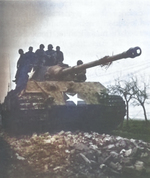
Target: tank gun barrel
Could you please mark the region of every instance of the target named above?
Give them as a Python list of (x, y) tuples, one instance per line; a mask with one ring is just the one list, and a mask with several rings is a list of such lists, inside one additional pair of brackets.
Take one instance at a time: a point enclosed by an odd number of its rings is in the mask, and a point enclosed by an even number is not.
[(89, 68), (100, 65), (106, 65), (107, 63), (122, 59), (123, 58), (134, 58), (140, 55), (141, 55), (142, 51), (140, 47), (133, 47), (135, 48), (130, 48), (130, 49), (122, 53), (116, 55), (110, 56), (106, 56), (98, 60), (94, 61), (84, 64), (83, 64), (76, 66), (71, 67), (63, 69), (61, 72), (61, 74), (73, 73)]

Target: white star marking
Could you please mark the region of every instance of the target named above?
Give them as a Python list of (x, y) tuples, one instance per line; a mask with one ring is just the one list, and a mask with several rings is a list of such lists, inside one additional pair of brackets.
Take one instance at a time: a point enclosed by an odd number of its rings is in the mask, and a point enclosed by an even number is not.
[(78, 97), (76, 93), (74, 96), (67, 94), (66, 95), (70, 98), (65, 101), (70, 101), (75, 102), (73, 103), (77, 105), (78, 101), (85, 101), (79, 98)]
[(28, 71), (29, 79), (33, 76), (33, 75), (35, 72), (33, 69), (32, 67), (32, 69), (29, 73)]

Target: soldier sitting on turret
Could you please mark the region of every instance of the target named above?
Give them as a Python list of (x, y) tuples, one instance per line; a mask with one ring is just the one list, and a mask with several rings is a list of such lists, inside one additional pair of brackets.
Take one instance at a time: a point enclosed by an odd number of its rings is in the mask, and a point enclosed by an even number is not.
[(33, 67), (35, 67), (36, 64), (37, 66), (37, 58), (34, 52), (33, 51), (33, 47), (30, 46), (29, 49), (29, 51), (25, 53), (25, 57), (28, 63), (29, 67), (29, 73)]
[(63, 53), (64, 52), (60, 51), (60, 47), (58, 45), (56, 48), (55, 58), (56, 56), (56, 64), (62, 63), (64, 59)]
[(37, 57), (37, 64), (38, 66), (42, 66), (45, 65), (46, 59), (46, 54), (44, 50), (45, 47), (42, 43), (39, 48), (40, 49), (37, 49), (35, 53)]
[(53, 51), (53, 47), (50, 43), (48, 46), (48, 50), (44, 53), (46, 53), (46, 60), (45, 65), (48, 66), (52, 66), (56, 64), (55, 53), (54, 49)]
[[(75, 78), (74, 81), (77, 82), (84, 82), (86, 79), (86, 70), (83, 70), (75, 74)], [(82, 60), (78, 60), (77, 63), (77, 65), (82, 65), (83, 63), (83, 61)]]

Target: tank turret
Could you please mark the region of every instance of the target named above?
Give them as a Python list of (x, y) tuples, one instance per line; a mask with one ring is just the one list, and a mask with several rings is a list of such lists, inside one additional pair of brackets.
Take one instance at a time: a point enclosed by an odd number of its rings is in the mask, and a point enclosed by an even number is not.
[(2, 123), (4, 128), (9, 132), (16, 134), (29, 134), (35, 132), (39, 133), (44, 132), (54, 132), (62, 130), (72, 130), (95, 131), (101, 133), (107, 133), (114, 129), (123, 121), (125, 114), (125, 103), (120, 96), (112, 95), (107, 95), (107, 89), (99, 82), (84, 82), (86, 79), (77, 81), (77, 75), (82, 73), (82, 71), (85, 75), (84, 70), (99, 65), (103, 66), (108, 65), (112, 62), (120, 59), (129, 57), (133, 58), (141, 54), (141, 50), (138, 46), (134, 48), (131, 48), (127, 51), (117, 55), (111, 56), (106, 56), (103, 58), (92, 62), (71, 67), (65, 64), (59, 64), (51, 67), (47, 66), (36, 66), (36, 69), (32, 77), (27, 82), (26, 86), (19, 92), (15, 90), (10, 91), (5, 98), (4, 102), (2, 105)]
[(124, 52), (117, 55), (110, 56), (106, 56), (98, 60), (84, 64), (78, 65), (72, 67), (68, 67), (70, 66), (64, 64), (60, 64), (53, 66), (50, 67), (46, 66), (39, 67), (33, 76), (32, 79), (41, 81), (48, 80), (68, 81), (69, 80), (74, 81), (75, 79), (75, 75), (73, 74), (77, 74), (77, 73), (89, 68), (94, 67), (99, 65), (101, 66), (108, 65), (114, 61), (119, 60), (125, 58), (134, 58), (140, 55), (141, 55), (141, 49), (138, 47), (134, 47), (136, 48), (131, 48), (128, 50)]

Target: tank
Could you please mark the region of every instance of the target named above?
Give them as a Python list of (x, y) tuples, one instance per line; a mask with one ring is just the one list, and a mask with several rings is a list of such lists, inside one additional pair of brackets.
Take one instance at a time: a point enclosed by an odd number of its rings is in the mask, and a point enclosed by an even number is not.
[[(123, 121), (125, 114), (125, 103), (121, 96), (111, 95), (107, 94), (107, 89), (99, 82), (85, 82), (85, 70), (92, 67), (100, 65), (101, 66), (108, 65), (112, 62), (124, 58), (133, 58), (141, 54), (141, 50), (139, 47), (135, 47), (117, 55), (110, 56), (106, 56), (98, 60), (72, 67), (62, 63), (54, 66), (38, 66), (31, 77), (20, 91), (16, 89), (9, 91), (2, 105), (2, 122), (4, 129), (10, 133), (15, 134), (27, 134), (47, 132), (54, 132), (64, 130), (66, 131), (73, 130), (92, 131), (102, 133), (109, 133), (119, 125)], [(82, 73), (84, 76), (78, 78)]]

